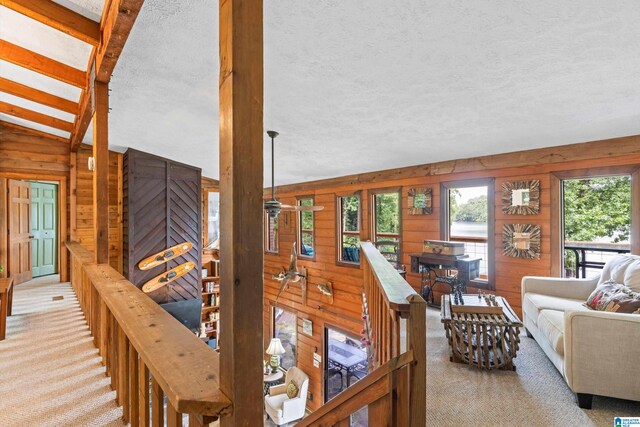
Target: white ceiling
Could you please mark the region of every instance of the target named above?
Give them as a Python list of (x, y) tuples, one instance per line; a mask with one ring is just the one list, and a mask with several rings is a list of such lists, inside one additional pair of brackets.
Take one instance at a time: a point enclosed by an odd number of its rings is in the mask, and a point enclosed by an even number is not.
[[(403, 2), (309, 1), (265, 0), (265, 128), (280, 131), (276, 149), (276, 183), (282, 184), (425, 163), (636, 134), (640, 134), (640, 5), (637, 0), (585, 0), (579, 1), (481, 0), (467, 2), (408, 0)], [(132, 147), (199, 166), (206, 176), (218, 178), (218, 0), (146, 0), (114, 73), (111, 84), (110, 144), (114, 147)], [(87, 3), (100, 13), (102, 1), (57, 1), (64, 4), (77, 4), (88, 17)], [(265, 145), (265, 179), (270, 173), (270, 153)], [(50, 37), (41, 49), (57, 50), (55, 39)], [(9, 39), (14, 29), (0, 30), (0, 37)], [(66, 53), (63, 59), (72, 64), (76, 57)], [(4, 74), (8, 64), (0, 62), (0, 72)]]

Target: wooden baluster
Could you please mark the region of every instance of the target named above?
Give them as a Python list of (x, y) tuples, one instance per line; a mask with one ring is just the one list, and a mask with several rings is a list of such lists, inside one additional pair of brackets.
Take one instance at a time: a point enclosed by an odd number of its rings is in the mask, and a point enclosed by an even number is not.
[(164, 394), (161, 388), (154, 378), (152, 378), (152, 398), (151, 419), (153, 427), (164, 427)]
[(139, 427), (139, 395), (138, 391), (139, 383), (138, 376), (139, 378), (138, 367), (138, 354), (132, 343), (129, 341), (129, 383), (130, 413), (130, 419), (131, 427)]
[(91, 330), (93, 337), (94, 346), (99, 348), (100, 339), (99, 332), (100, 334), (99, 317), (100, 312), (99, 297), (98, 293), (92, 283), (89, 283), (91, 294), (91, 319), (92, 317), (91, 326)]
[(109, 338), (109, 350), (110, 368), (111, 368), (110, 372), (111, 386), (112, 390), (116, 390), (117, 378), (117, 324), (115, 318), (112, 313), (110, 313), (109, 320), (110, 325)]
[(213, 422), (217, 420), (217, 417), (205, 416), (204, 416), (200, 414), (189, 414), (189, 427), (207, 427)]
[(120, 326), (118, 329), (118, 383), (119, 397), (118, 401), (121, 406), (123, 406), (123, 419), (126, 424), (129, 420), (129, 399), (128, 395), (129, 387), (128, 381), (129, 377), (128, 362), (128, 352), (129, 346), (127, 337)]
[(139, 414), (140, 426), (145, 427), (149, 426), (150, 417), (149, 374), (148, 368), (140, 358), (138, 372), (139, 376), (138, 378)]
[(182, 426), (182, 415), (178, 412), (176, 410), (171, 403), (172, 402), (168, 402), (167, 405), (167, 427), (177, 427)]
[(335, 424), (336, 427), (350, 427), (350, 416), (342, 420)]
[[(100, 298), (100, 343), (99, 350), (102, 357), (102, 364), (106, 367), (108, 364), (108, 353), (107, 349), (108, 337), (108, 315), (106, 303)], [(109, 375), (109, 369), (107, 366), (107, 375)]]

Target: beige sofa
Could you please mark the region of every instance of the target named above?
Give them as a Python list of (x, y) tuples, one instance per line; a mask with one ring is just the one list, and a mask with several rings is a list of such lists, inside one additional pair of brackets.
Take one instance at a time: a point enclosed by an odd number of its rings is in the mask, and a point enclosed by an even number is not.
[(542, 277), (523, 277), (521, 287), (523, 322), (529, 336), (534, 338), (565, 379), (570, 388), (576, 395), (580, 408), (590, 409), (593, 395), (598, 395), (640, 401), (640, 378), (637, 373), (640, 360), (640, 315), (615, 313), (591, 310), (583, 305), (596, 286), (612, 278), (618, 283), (623, 283), (636, 292), (640, 292), (640, 256), (628, 255), (618, 255), (606, 264), (600, 276), (593, 279), (566, 279)]

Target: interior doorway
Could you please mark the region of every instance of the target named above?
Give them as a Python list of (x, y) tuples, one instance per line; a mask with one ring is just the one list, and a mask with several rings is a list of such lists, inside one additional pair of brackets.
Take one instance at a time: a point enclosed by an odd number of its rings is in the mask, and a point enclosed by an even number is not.
[(31, 280), (32, 276), (31, 220), (31, 186), (29, 182), (16, 180), (9, 180), (8, 187), (8, 203), (9, 259), (9, 272), (14, 281), (14, 285), (22, 283)]
[(32, 260), (32, 278), (49, 275), (57, 273), (58, 260), (57, 227), (58, 221), (57, 216), (58, 184), (39, 182), (31, 182), (31, 238)]
[(59, 246), (58, 241), (58, 183), (19, 180), (10, 179), (8, 183), (7, 210), (9, 271), (16, 285), (38, 277), (58, 273)]

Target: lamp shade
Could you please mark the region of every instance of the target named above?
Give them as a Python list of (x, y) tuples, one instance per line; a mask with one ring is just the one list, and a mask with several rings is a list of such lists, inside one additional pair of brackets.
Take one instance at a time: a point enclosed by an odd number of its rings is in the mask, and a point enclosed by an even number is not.
[(272, 355), (281, 355), (285, 353), (285, 350), (279, 338), (272, 338), (268, 347), (266, 351), (267, 354)]

